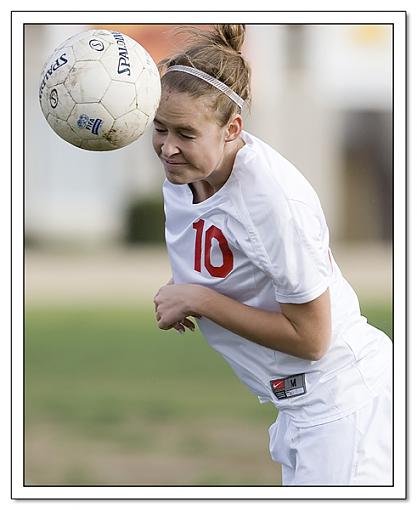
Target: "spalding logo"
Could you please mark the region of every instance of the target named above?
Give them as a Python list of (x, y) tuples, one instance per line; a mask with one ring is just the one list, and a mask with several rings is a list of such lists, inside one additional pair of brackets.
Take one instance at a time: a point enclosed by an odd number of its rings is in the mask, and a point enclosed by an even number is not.
[(51, 107), (54, 109), (57, 107), (58, 103), (58, 93), (56, 89), (53, 89), (50, 94), (49, 99)]
[(97, 51), (102, 51), (104, 50), (104, 46), (103, 42), (97, 39), (91, 39), (89, 42), (89, 46), (93, 49)]
[(119, 53), (118, 70), (118, 75), (126, 72), (130, 77), (130, 64), (129, 57), (125, 41), (121, 33), (112, 31), (112, 34), (118, 46)]
[(45, 73), (39, 89), (39, 99), (43, 98), (42, 97), (43, 91), (46, 85), (47, 80), (50, 78), (55, 71), (64, 65), (69, 61), (66, 57), (66, 53), (64, 53), (58, 57), (49, 67), (46, 71)]

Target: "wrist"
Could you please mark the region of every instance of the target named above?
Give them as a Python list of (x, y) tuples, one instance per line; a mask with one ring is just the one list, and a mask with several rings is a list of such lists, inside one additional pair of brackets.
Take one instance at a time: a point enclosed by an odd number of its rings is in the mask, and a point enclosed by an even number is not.
[(192, 301), (190, 304), (190, 308), (193, 314), (201, 316), (206, 316), (207, 311), (209, 303), (212, 298), (212, 295), (216, 292), (209, 288), (199, 285), (195, 285), (196, 291), (192, 293), (191, 297)]

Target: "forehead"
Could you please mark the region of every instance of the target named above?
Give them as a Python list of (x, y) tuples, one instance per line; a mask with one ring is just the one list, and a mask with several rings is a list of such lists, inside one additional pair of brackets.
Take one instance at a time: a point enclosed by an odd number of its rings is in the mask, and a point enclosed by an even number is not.
[(160, 103), (154, 120), (168, 124), (190, 126), (196, 129), (201, 128), (202, 124), (216, 124), (215, 117), (209, 105), (209, 101), (203, 97), (194, 97), (186, 93), (178, 92), (172, 89), (163, 88)]

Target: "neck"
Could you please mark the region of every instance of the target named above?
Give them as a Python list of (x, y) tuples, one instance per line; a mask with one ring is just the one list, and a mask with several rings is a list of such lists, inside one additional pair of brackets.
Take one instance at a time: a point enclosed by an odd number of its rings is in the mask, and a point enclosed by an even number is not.
[(232, 171), (234, 163), (237, 153), (245, 144), (243, 140), (240, 137), (235, 140), (226, 144), (224, 156), (218, 168), (210, 174), (211, 175), (207, 178), (207, 182), (213, 189), (215, 194), (225, 183), (228, 179)]

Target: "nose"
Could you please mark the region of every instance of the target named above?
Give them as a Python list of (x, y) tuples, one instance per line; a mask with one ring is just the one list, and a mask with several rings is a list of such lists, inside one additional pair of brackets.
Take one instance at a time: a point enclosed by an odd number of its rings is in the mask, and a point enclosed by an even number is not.
[(167, 134), (164, 138), (161, 145), (161, 153), (162, 157), (167, 158), (180, 153), (180, 150), (176, 142), (176, 138), (169, 134)]

